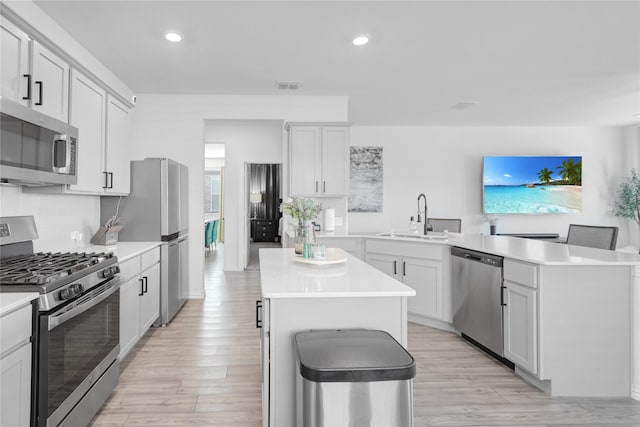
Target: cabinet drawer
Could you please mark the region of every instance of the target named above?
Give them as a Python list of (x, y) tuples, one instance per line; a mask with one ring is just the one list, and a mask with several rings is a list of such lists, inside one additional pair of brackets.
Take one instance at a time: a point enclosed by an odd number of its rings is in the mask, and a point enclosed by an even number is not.
[(140, 256), (137, 256), (119, 263), (120, 271), (120, 275), (123, 283), (132, 278), (136, 276), (140, 273)]
[(160, 256), (160, 247), (156, 247), (140, 255), (141, 265), (140, 270), (142, 271), (155, 264), (159, 262)]
[(504, 259), (503, 269), (504, 279), (524, 285), (533, 288), (537, 288), (537, 266), (535, 265), (508, 259)]
[(365, 248), (367, 253), (377, 253), (398, 256), (406, 256), (436, 260), (444, 260), (443, 249), (448, 246), (441, 244), (419, 243), (400, 241), (396, 241), (385, 239), (367, 239)]
[(0, 319), (0, 351), (4, 352), (11, 349), (20, 343), (26, 340), (31, 336), (32, 326), (32, 317), (33, 309), (31, 304), (30, 304), (4, 316)]

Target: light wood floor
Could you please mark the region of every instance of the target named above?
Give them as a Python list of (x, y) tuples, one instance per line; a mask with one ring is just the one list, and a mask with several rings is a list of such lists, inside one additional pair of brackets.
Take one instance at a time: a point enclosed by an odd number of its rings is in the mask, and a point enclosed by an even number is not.
[[(217, 251), (208, 251), (205, 257), (205, 278), (207, 297), (203, 300), (190, 300), (167, 328), (151, 329), (122, 363), (120, 381), (116, 390), (92, 423), (94, 427), (117, 426), (261, 426), (261, 417), (259, 337), (255, 325), (255, 302), (259, 297), (259, 271), (222, 273), (222, 256), (224, 246), (219, 243)], [(511, 371), (452, 334), (410, 323), (409, 334), (409, 350), (417, 362), (417, 375), (414, 381), (414, 419), (416, 427), (437, 426), (640, 426), (640, 402), (629, 399), (584, 399), (551, 398), (525, 383)]]

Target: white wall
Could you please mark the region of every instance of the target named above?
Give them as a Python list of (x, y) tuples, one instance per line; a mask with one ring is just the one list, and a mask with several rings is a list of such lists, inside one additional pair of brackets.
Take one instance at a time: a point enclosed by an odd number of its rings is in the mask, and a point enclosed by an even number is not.
[(247, 260), (245, 255), (248, 247), (240, 243), (247, 242), (249, 238), (246, 234), (246, 226), (249, 220), (247, 209), (247, 196), (245, 192), (246, 179), (245, 168), (246, 163), (283, 163), (283, 122), (279, 120), (205, 120), (205, 140), (224, 141), (226, 146), (225, 157), (224, 221), (225, 227), (225, 247), (224, 270), (241, 270), (245, 268)]
[[(203, 297), (204, 236), (201, 232), (203, 220), (203, 178), (204, 165), (205, 119), (234, 120), (323, 121), (346, 121), (348, 116), (348, 97), (254, 96), (181, 95), (139, 94), (137, 105), (132, 114), (132, 158), (137, 159), (154, 156), (169, 157), (189, 166), (190, 197), (189, 201), (190, 255), (190, 298)], [(233, 155), (234, 159), (232, 165), (228, 153), (225, 163), (227, 173), (225, 185), (233, 185), (230, 170), (238, 170), (245, 161), (257, 161), (250, 151)], [(239, 249), (232, 247), (241, 237), (229, 227), (225, 232), (225, 257), (237, 257), (229, 261), (229, 265), (240, 262)], [(237, 201), (225, 200), (226, 219), (241, 216)], [(225, 148), (233, 150), (228, 143)], [(283, 162), (279, 158), (276, 163)], [(233, 267), (239, 269), (239, 264)], [(215, 140), (221, 143), (226, 141)]]
[[(33, 215), (39, 237), (34, 243), (34, 251), (69, 251), (78, 247), (87, 246), (92, 236), (99, 228), (100, 216), (100, 200), (98, 196), (90, 196), (23, 193), (20, 187), (8, 186), (0, 186), (0, 216), (16, 216)], [(72, 231), (80, 231), (83, 235), (82, 241), (77, 243), (69, 238)]]
[(383, 213), (349, 213), (349, 232), (387, 231), (393, 228), (408, 228), (409, 217), (416, 214), (418, 193), (425, 193), (428, 200), (428, 215), (434, 217), (462, 217), (464, 233), (489, 233), (489, 227), (481, 209), (482, 175), (482, 155), (583, 155), (583, 212), (579, 214), (549, 215), (501, 215), (497, 225), (499, 233), (553, 232), (565, 236), (569, 223), (612, 224), (622, 226), (618, 246), (626, 246), (629, 241), (628, 221), (610, 215), (615, 194), (623, 176), (640, 164), (638, 156), (638, 130), (615, 128), (535, 127), (387, 127), (353, 126), (351, 130), (351, 145), (383, 146), (383, 172), (384, 180)]

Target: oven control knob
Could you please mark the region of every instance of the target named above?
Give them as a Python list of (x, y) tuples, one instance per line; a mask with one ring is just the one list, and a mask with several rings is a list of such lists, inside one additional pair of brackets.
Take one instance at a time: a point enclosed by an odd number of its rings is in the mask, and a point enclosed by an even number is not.
[(61, 300), (65, 300), (70, 299), (74, 297), (74, 293), (72, 287), (68, 287), (61, 290), (58, 295), (60, 299)]
[(114, 277), (120, 271), (118, 266), (111, 266), (113, 267), (108, 267), (103, 270), (99, 273), (101, 277), (106, 279)]
[(70, 287), (73, 289), (74, 295), (74, 296), (78, 296), (81, 295), (84, 289), (82, 285), (83, 284), (74, 284)]

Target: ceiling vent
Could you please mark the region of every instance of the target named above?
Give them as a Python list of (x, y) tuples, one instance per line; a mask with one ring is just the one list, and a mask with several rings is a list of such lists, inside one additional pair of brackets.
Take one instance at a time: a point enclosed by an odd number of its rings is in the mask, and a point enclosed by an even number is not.
[(301, 82), (299, 81), (277, 81), (276, 84), (276, 88), (279, 90), (297, 90), (300, 88)]
[(451, 106), (450, 108), (456, 110), (460, 110), (467, 109), (479, 103), (476, 101), (461, 101)]

